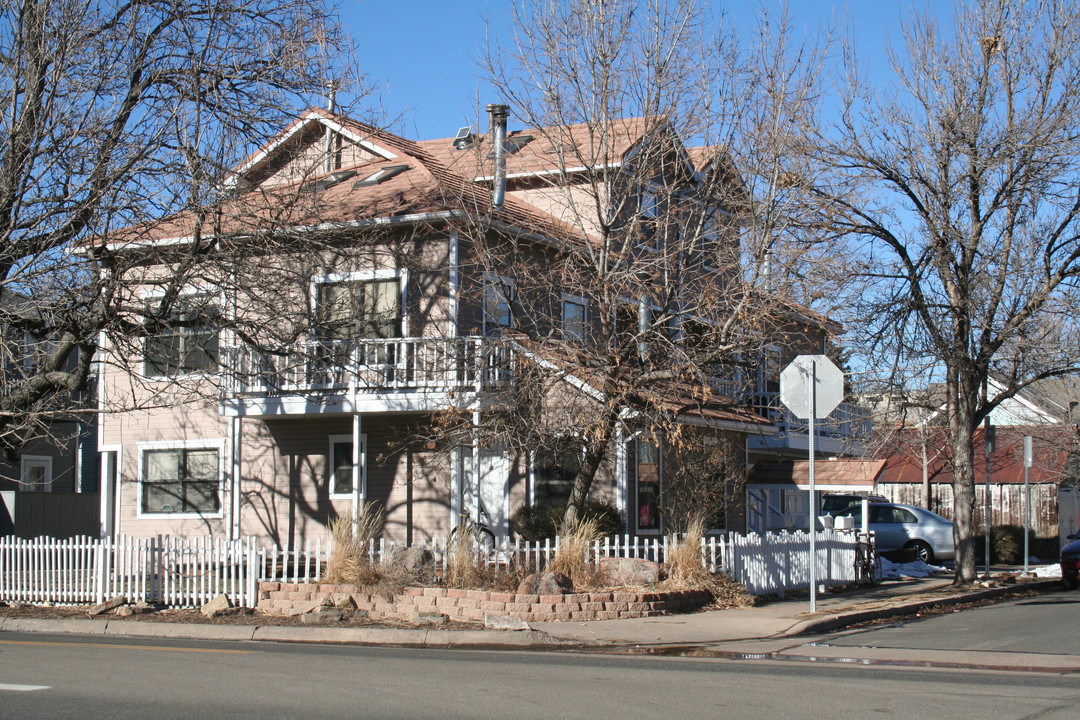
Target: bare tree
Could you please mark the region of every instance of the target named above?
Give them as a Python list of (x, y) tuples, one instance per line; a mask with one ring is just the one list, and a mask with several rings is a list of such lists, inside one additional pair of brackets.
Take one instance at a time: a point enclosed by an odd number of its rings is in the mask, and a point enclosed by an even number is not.
[[(493, 275), (517, 262), (513, 292), (503, 297), (515, 317), (513, 336), (535, 361), (531, 389), (506, 400), (504, 413), (487, 413), (501, 442), (518, 442), (522, 448), (559, 450), (571, 437), (583, 449), (563, 523), (576, 519), (602, 466), (613, 462), (615, 441), (639, 433), (657, 443), (701, 443), (701, 434), (679, 431), (680, 422), (712, 412), (738, 412), (731, 402), (757, 370), (759, 351), (765, 343), (820, 349), (830, 324), (794, 301), (800, 299), (781, 270), (805, 246), (794, 243), (795, 193), (786, 176), (806, 151), (805, 134), (814, 117), (821, 52), (793, 44), (785, 20), (762, 16), (755, 41), (741, 45), (729, 27), (714, 35), (705, 11), (693, 2), (552, 0), (516, 4), (513, 47), (491, 49), (486, 62), (490, 77), (535, 146), (553, 160), (557, 171), (535, 176), (521, 195), (549, 209), (565, 226), (561, 240), (522, 266), (524, 238), (506, 235), (501, 242), (474, 245), (476, 272)], [(587, 307), (588, 319), (577, 326), (567, 323), (560, 303), (529, 300), (552, 297), (552, 288)]]
[[(831, 175), (806, 183), (821, 195), (820, 226), (857, 241), (844, 249), (862, 282), (848, 298), (874, 364), (895, 369), (894, 380), (907, 381), (914, 367), (923, 383), (939, 370), (945, 386), (955, 491), (956, 584), (968, 584), (976, 578), (973, 514), (976, 429), (1001, 402), (1037, 380), (1080, 370), (1080, 334), (1076, 319), (1080, 265), (1080, 196), (1077, 191), (1080, 168), (1080, 24), (1074, 3), (1055, 0), (973, 0), (959, 3), (951, 29), (946, 30), (934, 16), (915, 13), (904, 21), (904, 49), (891, 55), (895, 83), (868, 88), (854, 66), (849, 68), (839, 120), (821, 146), (821, 164)], [(991, 375), (1000, 383), (1000, 391), (987, 390)]]
[[(72, 396), (85, 389), (102, 331), (121, 339), (145, 335), (177, 315), (178, 290), (195, 275), (213, 240), (201, 240), (203, 223), (196, 223), (193, 241), (161, 249), (164, 262), (175, 267), (156, 303), (133, 302), (125, 270), (146, 263), (146, 254), (116, 252), (139, 242), (141, 223), (187, 209), (212, 222), (215, 206), (228, 196), (224, 171), (285, 121), (294, 105), (311, 91), (324, 92), (331, 54), (345, 48), (329, 10), (316, 0), (269, 0), (255, 3), (221, 0), (205, 3), (28, 0), (0, 4), (0, 327), (4, 328), (0, 351), (4, 359), (0, 397), (0, 446), (12, 457), (27, 439), (48, 430), (50, 418), (73, 410)], [(111, 233), (121, 227), (129, 228), (115, 244)]]

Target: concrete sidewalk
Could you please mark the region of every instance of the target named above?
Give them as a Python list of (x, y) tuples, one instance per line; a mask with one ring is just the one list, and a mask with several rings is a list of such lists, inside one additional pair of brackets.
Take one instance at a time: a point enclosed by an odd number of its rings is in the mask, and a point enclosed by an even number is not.
[(74, 619), (43, 619), (0, 617), (0, 632), (76, 633), (94, 635), (192, 639), (365, 644), (422, 647), (631, 649), (635, 648), (672, 649), (767, 639), (781, 640), (804, 634), (820, 633), (874, 619), (913, 614), (926, 607), (963, 603), (1030, 590), (1040, 590), (1057, 586), (1059, 581), (1037, 581), (981, 590), (958, 592), (950, 587), (951, 579), (929, 579), (892, 581), (843, 593), (819, 595), (816, 614), (809, 614), (809, 597), (776, 600), (760, 607), (705, 611), (692, 614), (606, 621), (534, 623), (532, 630), (518, 631), (309, 626), (241, 625), (156, 622), (114, 618)]

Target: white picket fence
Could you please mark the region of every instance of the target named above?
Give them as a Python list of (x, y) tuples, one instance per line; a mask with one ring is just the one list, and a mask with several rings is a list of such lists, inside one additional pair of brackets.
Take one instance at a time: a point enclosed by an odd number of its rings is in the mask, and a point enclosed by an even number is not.
[[(210, 537), (184, 539), (168, 536), (137, 538), (123, 536), (113, 539), (0, 538), (0, 602), (71, 604), (94, 603), (122, 594), (130, 601), (156, 602), (175, 607), (196, 607), (223, 593), (239, 606), (256, 605), (258, 580), (306, 582), (322, 578), (332, 547), (318, 539), (300, 548), (257, 547), (254, 538), (231, 541)], [(726, 572), (755, 595), (809, 587), (809, 536), (807, 532), (710, 536), (701, 541), (701, 561), (711, 572)], [(825, 530), (817, 533), (817, 581), (823, 585), (850, 584), (858, 580), (856, 561), (860, 544), (868, 542), (855, 531)], [(545, 569), (559, 550), (559, 538), (535, 542), (501, 539), (491, 553), (477, 553), (476, 562), (510, 568), (522, 576)], [(611, 536), (596, 542), (588, 552), (590, 563), (602, 557), (642, 558), (662, 563), (683, 539), (675, 536), (655, 537)], [(442, 577), (448, 554), (445, 539), (419, 545), (434, 556), (436, 576)], [(379, 563), (399, 545), (379, 538), (369, 545), (370, 559)]]

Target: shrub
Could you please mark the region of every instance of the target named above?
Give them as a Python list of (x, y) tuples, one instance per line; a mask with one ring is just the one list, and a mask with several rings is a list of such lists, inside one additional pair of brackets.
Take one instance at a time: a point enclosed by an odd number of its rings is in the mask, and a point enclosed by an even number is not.
[[(523, 540), (537, 541), (552, 537), (557, 534), (564, 510), (564, 506), (524, 505), (513, 514), (511, 521), (514, 530)], [(621, 515), (614, 505), (602, 501), (589, 499), (586, 503), (582, 515), (582, 519), (596, 519), (597, 529), (601, 537), (620, 534), (623, 530)]]
[(589, 556), (593, 545), (601, 536), (597, 519), (588, 517), (584, 517), (577, 521), (565, 532), (561, 534), (558, 552), (548, 567), (548, 571), (561, 573), (570, 578), (576, 591), (597, 585), (598, 569)]
[(379, 571), (371, 559), (369, 551), (371, 540), (377, 536), (383, 527), (383, 512), (372, 503), (364, 503), (357, 517), (339, 516), (330, 521), (329, 527), (334, 543), (323, 579), (325, 583), (338, 584), (370, 585), (377, 583), (380, 579)]
[(1006, 564), (1019, 564), (1023, 562), (1024, 534), (1023, 528), (1015, 525), (1001, 525), (991, 528), (991, 554), (992, 562)]

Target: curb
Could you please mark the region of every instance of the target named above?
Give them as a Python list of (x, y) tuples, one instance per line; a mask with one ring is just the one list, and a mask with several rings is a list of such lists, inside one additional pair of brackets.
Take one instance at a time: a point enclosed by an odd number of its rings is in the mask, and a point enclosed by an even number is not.
[(874, 620), (915, 614), (923, 610), (936, 607), (946, 607), (964, 603), (1014, 594), (1030, 590), (1040, 591), (1060, 586), (1060, 580), (1055, 579), (1043, 581), (1020, 583), (959, 594), (943, 598), (926, 599), (907, 603), (901, 603), (873, 610), (857, 611), (801, 620), (778, 635), (782, 638), (829, 631), (855, 624)]
[(178, 623), (167, 623), (147, 621), (121, 621), (102, 619), (48, 619), (0, 617), (0, 632), (17, 632), (98, 635), (117, 637), (163, 638), (229, 641), (256, 641), (302, 643), (377, 645), (419, 647), (526, 648), (579, 646), (584, 643), (554, 637), (541, 631), (455, 630), (388, 628), (311, 627)]

